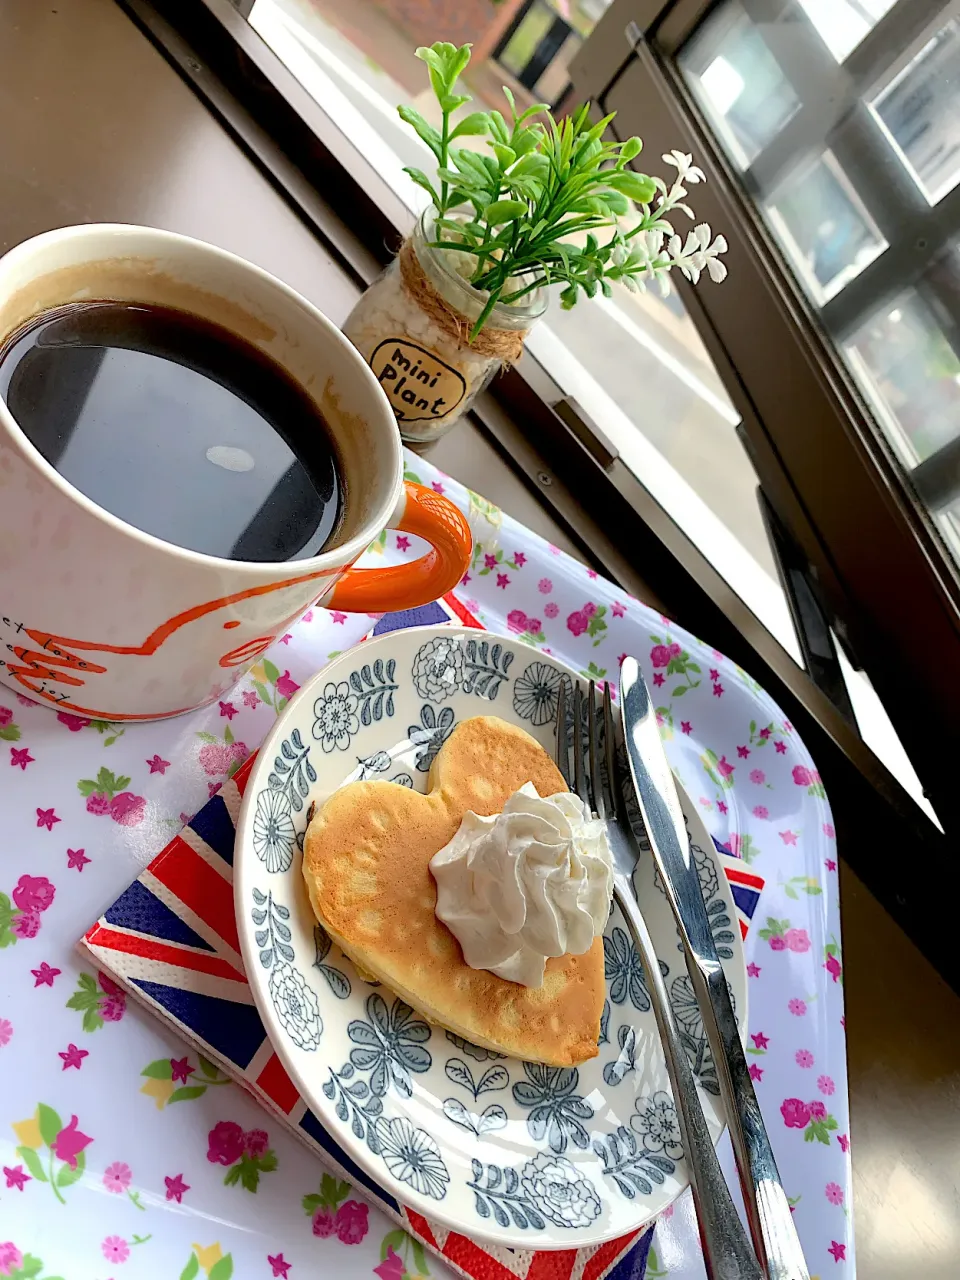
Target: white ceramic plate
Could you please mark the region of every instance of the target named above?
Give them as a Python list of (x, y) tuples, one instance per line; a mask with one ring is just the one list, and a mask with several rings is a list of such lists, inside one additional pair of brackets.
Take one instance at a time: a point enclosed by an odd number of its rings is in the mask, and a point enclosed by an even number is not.
[[(308, 807), (357, 777), (380, 778), (424, 791), (431, 760), (457, 723), (476, 714), (495, 714), (524, 728), (554, 753), (557, 688), (577, 673), (523, 645), (485, 632), (438, 627), (389, 632), (339, 656), (297, 693), (266, 738), (248, 782), (237, 830), (234, 901), (249, 982), (271, 1040), (310, 1108), (357, 1163), (399, 1200), (433, 1220), (486, 1241), (519, 1248), (571, 1248), (612, 1239), (638, 1228), (664, 1209), (689, 1184), (675, 1109), (640, 963), (615, 907), (604, 933), (607, 992), (598, 1057), (574, 1070), (503, 1058), (427, 1023), (384, 987), (364, 981), (315, 922), (301, 875), (301, 848)], [(648, 856), (642, 856), (634, 881), (697, 1073), (707, 1119), (715, 1139), (722, 1129), (715, 1070), (682, 958), (672, 917)], [(742, 1026), (746, 1013), (746, 979), (737, 914), (713, 844), (688, 798), (680, 792), (708, 909)]]

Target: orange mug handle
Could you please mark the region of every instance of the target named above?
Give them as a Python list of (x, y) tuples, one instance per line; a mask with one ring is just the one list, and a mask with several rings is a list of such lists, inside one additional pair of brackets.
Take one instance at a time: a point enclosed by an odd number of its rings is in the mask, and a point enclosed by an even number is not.
[(419, 536), (431, 544), (432, 550), (411, 563), (383, 568), (347, 569), (323, 603), (323, 607), (350, 612), (383, 613), (413, 608), (435, 600), (453, 588), (468, 569), (472, 553), (472, 536), (465, 517), (454, 502), (421, 485), (405, 480), (399, 517), (395, 514), (388, 527)]

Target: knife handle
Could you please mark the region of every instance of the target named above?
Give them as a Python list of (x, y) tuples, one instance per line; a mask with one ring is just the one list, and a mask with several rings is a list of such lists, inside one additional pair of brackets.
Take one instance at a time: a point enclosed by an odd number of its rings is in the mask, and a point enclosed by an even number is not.
[(749, 1072), (727, 984), (721, 968), (701, 965), (687, 952), (688, 965), (717, 1069), (718, 1078), (754, 1243), (769, 1280), (809, 1280), (809, 1273)]
[(624, 916), (642, 962), (670, 1077), (696, 1209), (706, 1271), (709, 1280), (763, 1280), (763, 1273), (753, 1252), (724, 1178), (701, 1106), (693, 1072), (686, 1054), (651, 939), (631, 885), (621, 873), (614, 876), (614, 896)]

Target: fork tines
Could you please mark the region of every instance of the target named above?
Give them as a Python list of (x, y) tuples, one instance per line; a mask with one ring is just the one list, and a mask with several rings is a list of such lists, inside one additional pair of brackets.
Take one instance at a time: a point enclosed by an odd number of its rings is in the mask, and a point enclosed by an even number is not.
[[(604, 684), (602, 742), (597, 713), (596, 682), (590, 679), (585, 696), (580, 682), (574, 683), (568, 741), (567, 682), (564, 678), (559, 689), (556, 724), (556, 763), (568, 787), (577, 794), (585, 805), (601, 819), (617, 816), (619, 812), (616, 764), (616, 742), (609, 682)], [(586, 752), (584, 748), (584, 702), (586, 706)], [(570, 761), (571, 749), (573, 756), (572, 769)]]

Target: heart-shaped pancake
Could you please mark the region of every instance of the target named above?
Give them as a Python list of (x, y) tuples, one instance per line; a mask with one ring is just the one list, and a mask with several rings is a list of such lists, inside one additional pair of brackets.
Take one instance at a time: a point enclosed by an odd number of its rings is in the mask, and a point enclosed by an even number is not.
[(510, 796), (529, 781), (544, 798), (567, 788), (550, 756), (529, 734), (495, 717), (476, 717), (462, 722), (442, 747), (431, 766), (427, 795), (383, 781), (353, 782), (339, 789), (313, 817), (304, 840), (303, 871), (314, 911), (335, 942), (367, 974), (386, 984), (422, 1015), (477, 1044), (518, 1058), (571, 1067), (595, 1056), (605, 989), (602, 939), (596, 938), (587, 953), (548, 959), (542, 988), (527, 988), (465, 964), (459, 942), (435, 914), (437, 895), (429, 861), (456, 833), (467, 809), (488, 817), (499, 813)]

